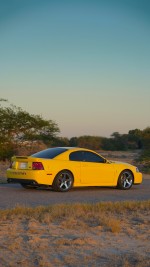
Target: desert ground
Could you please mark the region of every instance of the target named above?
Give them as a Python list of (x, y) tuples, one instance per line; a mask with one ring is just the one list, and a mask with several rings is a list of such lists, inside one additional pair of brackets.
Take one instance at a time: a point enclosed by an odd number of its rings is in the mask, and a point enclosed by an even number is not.
[[(69, 204), (55, 205), (44, 207), (29, 208), (18, 206), (14, 209), (0, 210), (0, 266), (5, 267), (17, 267), (15, 266), (27, 267), (42, 266), (40, 267), (59, 266), (67, 267), (82, 266), (118, 266), (129, 267), (133, 266), (140, 267), (150, 267), (150, 201), (143, 201), (141, 202), (107, 203), (85, 204)], [(114, 154), (104, 152), (104, 156), (108, 158), (132, 163), (136, 155), (133, 153), (127, 154), (122, 152)], [(5, 163), (1, 163), (1, 171), (0, 175), (2, 184), (6, 182), (5, 170), (9, 166), (9, 162)]]
[(150, 218), (149, 213), (150, 205), (150, 201), (136, 203), (112, 203), (84, 205), (85, 204), (56, 205), (47, 207), (29, 208), (17, 207), (12, 210), (0, 211), (0, 266), (14, 267), (19, 266), (29, 267), (40, 266), (44, 267), (49, 266), (66, 266), (70, 267), (75, 266), (122, 266), (127, 267), (131, 266), (146, 267), (150, 267)]

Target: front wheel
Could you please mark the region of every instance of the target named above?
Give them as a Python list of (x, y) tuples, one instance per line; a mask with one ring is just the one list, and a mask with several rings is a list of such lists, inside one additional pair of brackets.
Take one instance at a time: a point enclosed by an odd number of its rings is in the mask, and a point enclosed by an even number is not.
[(133, 184), (133, 178), (134, 180), (133, 175), (129, 170), (124, 170), (124, 172), (123, 170), (119, 176), (118, 181), (118, 188), (122, 189), (123, 190), (127, 190), (131, 188)]
[(73, 185), (73, 180), (74, 182), (73, 176), (69, 171), (65, 170), (64, 170), (60, 172), (56, 175), (56, 177), (55, 178), (52, 186), (55, 191), (65, 192), (71, 189)]

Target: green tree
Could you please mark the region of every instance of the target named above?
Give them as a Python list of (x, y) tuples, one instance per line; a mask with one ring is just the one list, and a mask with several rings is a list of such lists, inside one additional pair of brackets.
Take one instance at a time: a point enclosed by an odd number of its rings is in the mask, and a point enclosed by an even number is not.
[(133, 129), (135, 130), (130, 130), (128, 133), (128, 147), (131, 149), (141, 149), (143, 147), (142, 136), (142, 131), (139, 129)]
[(102, 143), (102, 137), (98, 136), (92, 136), (84, 135), (86, 136), (82, 136), (78, 137), (77, 143), (78, 147), (82, 147), (90, 149), (98, 150), (101, 149)]
[(127, 139), (128, 141), (128, 135), (124, 134), (122, 135), (118, 132), (114, 132), (111, 136), (111, 138), (104, 138), (103, 141), (102, 148), (105, 150), (118, 151), (116, 150), (124, 151), (128, 149), (128, 145), (126, 144), (128, 144)]
[(65, 147), (69, 147), (69, 139), (66, 137), (57, 137), (53, 139), (52, 147), (53, 146), (58, 146)]
[(78, 145), (78, 138), (76, 137), (72, 137), (71, 139), (70, 137), (69, 144), (71, 147), (77, 147)]
[[(6, 157), (9, 155), (11, 156), (18, 148), (20, 146), (26, 141), (30, 141), (31, 142), (39, 140), (43, 141), (46, 144), (51, 144), (59, 131), (59, 129), (57, 125), (54, 121), (50, 120), (46, 120), (41, 117), (42, 116), (36, 115), (32, 115), (25, 111), (20, 108), (13, 105), (4, 106), (0, 105), (0, 151), (1, 149), (0, 155), (1, 159)], [(1, 99), (0, 100), (2, 102), (7, 102), (7, 100)], [(9, 153), (5, 153), (8, 152), (9, 150)]]
[(142, 131), (142, 135), (143, 149), (141, 156), (142, 159), (150, 162), (150, 127), (148, 127)]
[(146, 173), (150, 173), (150, 127), (148, 127), (142, 131), (136, 131), (136, 135), (140, 138), (140, 143), (141, 141), (142, 147), (141, 152), (139, 158), (136, 160), (138, 161), (140, 165), (140, 169), (144, 172)]

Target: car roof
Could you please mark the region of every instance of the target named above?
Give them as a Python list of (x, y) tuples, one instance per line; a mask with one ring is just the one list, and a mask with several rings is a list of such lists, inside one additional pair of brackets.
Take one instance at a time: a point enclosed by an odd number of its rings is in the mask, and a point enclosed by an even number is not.
[(63, 148), (69, 150), (91, 150), (89, 149), (77, 147), (55, 147), (58, 148)]

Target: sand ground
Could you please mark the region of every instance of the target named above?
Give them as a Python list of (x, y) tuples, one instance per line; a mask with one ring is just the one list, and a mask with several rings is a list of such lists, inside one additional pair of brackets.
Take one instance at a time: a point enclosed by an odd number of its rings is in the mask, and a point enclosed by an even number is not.
[(107, 219), (110, 223), (97, 222), (88, 223), (83, 220), (75, 220), (69, 217), (62, 220), (55, 220), (52, 222), (48, 214), (40, 221), (30, 217), (31, 218), (25, 217), (21, 218), (17, 215), (10, 219), (1, 219), (0, 236), (0, 266), (14, 267), (18, 266), (27, 267), (41, 266), (45, 267), (50, 266), (90, 266), (122, 266), (127, 267), (131, 266), (146, 267), (150, 267), (150, 219), (149, 212), (131, 213), (123, 215), (112, 216)]

